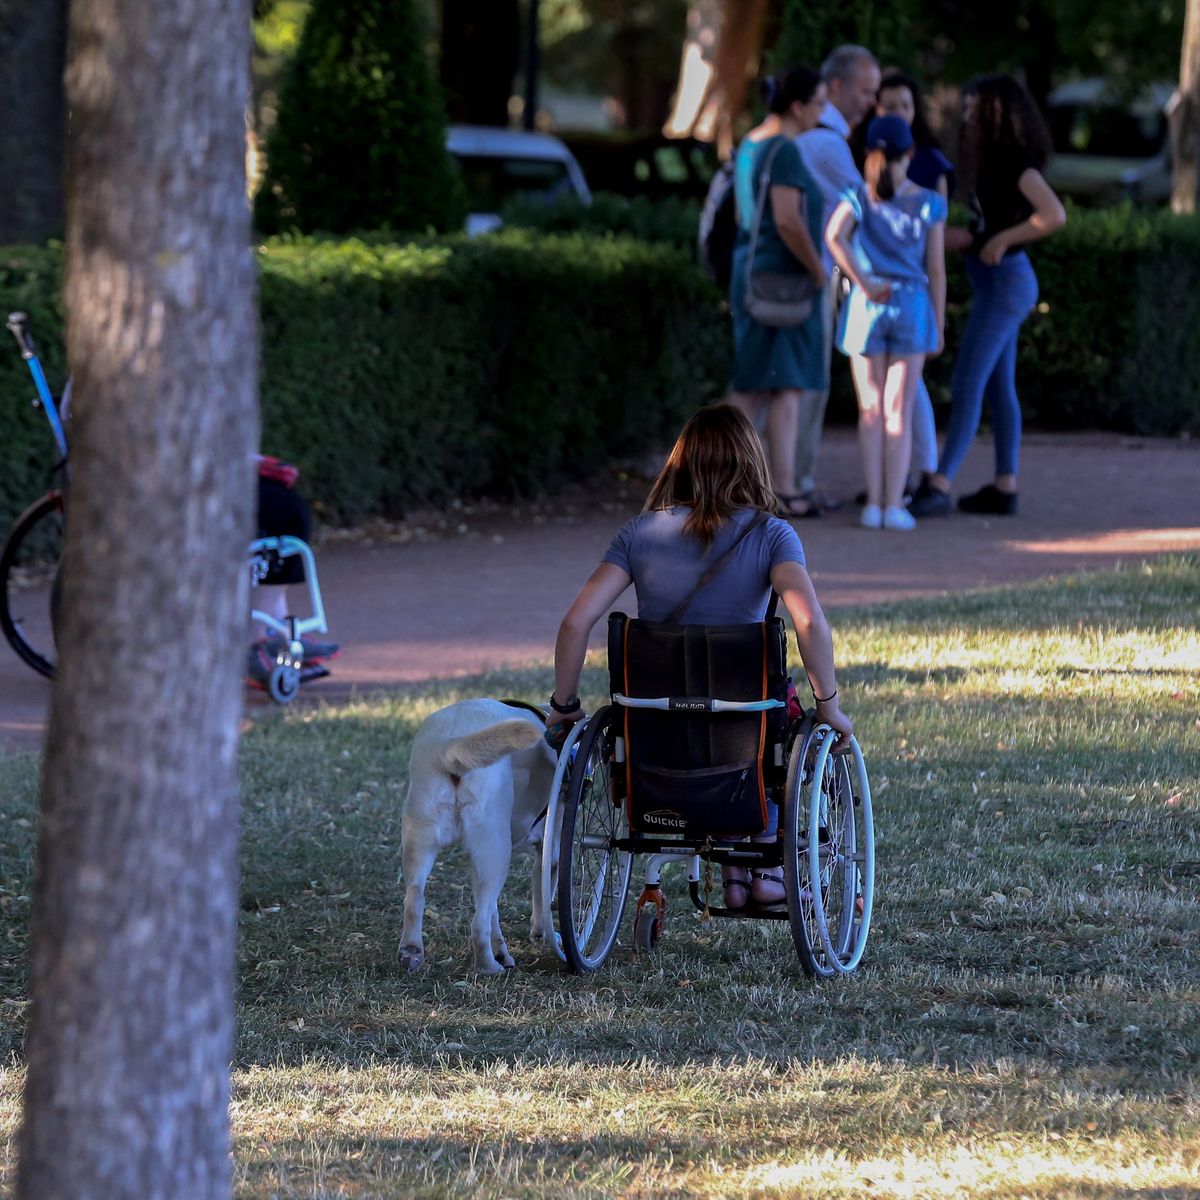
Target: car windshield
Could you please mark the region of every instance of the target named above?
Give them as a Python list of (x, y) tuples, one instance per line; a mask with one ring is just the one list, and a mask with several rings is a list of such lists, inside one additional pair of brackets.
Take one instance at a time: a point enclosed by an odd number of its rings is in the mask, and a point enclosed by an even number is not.
[(1159, 152), (1166, 134), (1166, 118), (1161, 112), (1151, 111), (1136, 112), (1114, 106), (1060, 104), (1051, 106), (1049, 116), (1054, 149), (1056, 153), (1128, 158), (1151, 157)]
[(560, 161), (494, 156), (457, 154), (461, 174), (467, 190), (471, 212), (499, 212), (507, 202), (517, 196), (544, 195), (550, 199), (572, 192), (566, 165)]

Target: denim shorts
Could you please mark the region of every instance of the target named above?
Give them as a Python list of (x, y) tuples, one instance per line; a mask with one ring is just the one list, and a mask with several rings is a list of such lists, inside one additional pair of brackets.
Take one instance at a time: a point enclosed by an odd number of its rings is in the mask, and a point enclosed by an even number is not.
[(928, 287), (921, 284), (892, 281), (892, 294), (886, 302), (872, 302), (858, 286), (854, 287), (840, 314), (837, 341), (838, 348), (846, 355), (864, 355), (887, 354), (892, 356), (926, 354), (936, 350), (938, 342), (936, 319)]

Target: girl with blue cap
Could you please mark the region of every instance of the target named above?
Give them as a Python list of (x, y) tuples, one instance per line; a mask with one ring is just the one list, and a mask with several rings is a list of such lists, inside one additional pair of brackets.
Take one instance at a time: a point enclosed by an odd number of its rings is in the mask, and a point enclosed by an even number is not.
[(942, 352), (945, 308), (944, 228), (948, 210), (946, 199), (936, 191), (918, 185), (906, 177), (915, 144), (908, 122), (896, 115), (876, 116), (868, 126), (863, 185), (845, 197), (831, 218), (825, 237), (832, 256), (854, 286), (840, 316), (837, 345), (850, 358), (860, 410), (859, 436), (867, 493), (860, 523), (869, 528), (911, 530), (917, 524), (902, 502), (913, 441), (910, 414), (925, 360)]

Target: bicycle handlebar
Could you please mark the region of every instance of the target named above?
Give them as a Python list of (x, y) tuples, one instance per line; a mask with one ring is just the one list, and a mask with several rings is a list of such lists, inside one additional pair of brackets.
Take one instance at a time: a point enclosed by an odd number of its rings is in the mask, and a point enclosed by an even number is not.
[(8, 315), (6, 325), (17, 341), (24, 359), (28, 360), (37, 357), (32, 337), (29, 331), (27, 315), (23, 312), (13, 312)]

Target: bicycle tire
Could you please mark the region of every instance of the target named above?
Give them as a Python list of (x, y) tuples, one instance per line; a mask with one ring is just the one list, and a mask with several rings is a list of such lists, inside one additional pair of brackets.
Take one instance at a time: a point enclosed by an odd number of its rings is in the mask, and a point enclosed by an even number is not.
[[(17, 655), (36, 672), (52, 680), (55, 673), (54, 620), (59, 590), (58, 572), (62, 545), (63, 496), (56, 488), (45, 494), (16, 519), (0, 554), (0, 629)], [(26, 576), (35, 570), (50, 574), (50, 595), (45, 599), (44, 620), (41, 615), (41, 588), (31, 585)]]

